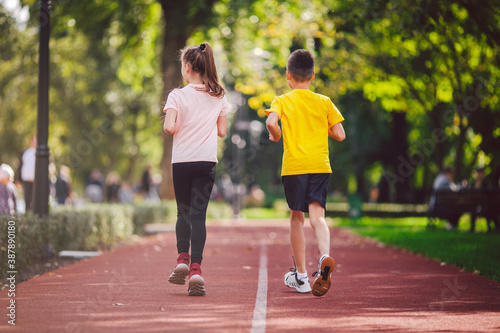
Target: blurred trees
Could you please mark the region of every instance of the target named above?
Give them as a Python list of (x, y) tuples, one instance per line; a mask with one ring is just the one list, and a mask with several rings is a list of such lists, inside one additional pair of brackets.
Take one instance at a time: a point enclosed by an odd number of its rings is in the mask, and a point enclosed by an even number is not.
[[(158, 159), (160, 138), (157, 133), (160, 121), (158, 111), (160, 88), (157, 72), (156, 44), (159, 33), (160, 11), (151, 4), (136, 1), (104, 2), (72, 2), (52, 1), (50, 56), (50, 116), (49, 145), (55, 165), (67, 165), (71, 168), (76, 183), (83, 183), (92, 168), (100, 168), (104, 174), (114, 169), (126, 178), (137, 176), (140, 159)], [(14, 19), (9, 20), (12, 33), (1, 34), (1, 39), (16, 38), (18, 40), (2, 40), (2, 45), (17, 51), (17, 57), (11, 57), (9, 62), (2, 62), (14, 75), (6, 76), (2, 70), (2, 78), (5, 86), (0, 97), (3, 107), (2, 118), (2, 160), (15, 165), (19, 155), (28, 145), (29, 136), (34, 135), (36, 130), (36, 96), (38, 51), (38, 1), (29, 0), (22, 3), (30, 7), (30, 18), (25, 29), (19, 28)]]
[[(177, 52), (184, 46), (209, 41), (213, 46), (220, 75), (229, 93), (228, 98), (233, 106), (230, 116), (232, 128), (222, 146), (218, 174), (229, 173), (234, 181), (260, 185), (269, 193), (280, 193), (280, 166), (282, 150), (281, 144), (270, 144), (263, 126), (264, 112), (274, 96), (288, 91), (285, 75), (286, 58), (296, 48), (306, 48), (316, 52), (317, 62), (313, 90), (332, 98), (346, 118), (347, 139), (344, 143), (331, 142), (333, 175), (331, 189), (344, 194), (358, 192), (366, 200), (372, 186), (380, 186), (385, 200), (408, 202), (424, 201), (438, 172), (444, 165), (454, 165), (457, 179), (469, 178), (475, 165), (484, 165), (492, 176), (500, 177), (500, 126), (498, 88), (500, 77), (499, 65), (500, 7), (495, 0), (485, 0), (478, 5), (466, 0), (446, 1), (367, 0), (335, 1), (331, 0), (289, 1), (267, 0), (154, 1), (120, 0), (81, 2), (53, 0), (52, 23), (50, 108), (51, 112), (50, 145), (56, 163), (70, 165), (77, 178), (84, 179), (92, 167), (100, 167), (104, 172), (115, 169), (126, 177), (134, 177), (148, 161), (161, 167), (164, 180), (163, 197), (171, 197), (170, 164), (171, 136), (161, 135), (161, 110), (170, 90), (182, 84)], [(24, 0), (23, 4), (30, 6), (31, 18), (25, 29), (0, 5), (0, 99), (3, 109), (0, 115), (0, 159), (12, 163), (24, 149), (36, 126), (37, 1)]]
[[(494, 134), (491, 127), (487, 131), (471, 128), (474, 118), (498, 119), (498, 97), (493, 93), (500, 79), (499, 72), (498, 34), (500, 30), (499, 19), (499, 5), (493, 1), (486, 1), (479, 6), (473, 6), (467, 1), (394, 1), (358, 1), (344, 2), (333, 16), (339, 21), (337, 32), (346, 34), (339, 41), (364, 58), (377, 70), (363, 86), (364, 95), (373, 102), (380, 101), (382, 108), (390, 112), (404, 112), (413, 126), (409, 126), (407, 136), (409, 148), (398, 151), (396, 160), (388, 167), (391, 175), (387, 179), (393, 186), (408, 183), (415, 184), (417, 172), (423, 174), (427, 184), (422, 184), (425, 190), (429, 189), (431, 177), (427, 173), (434, 175), (446, 164), (455, 166), (455, 180), (461, 180), (470, 176), (474, 166), (478, 164), (490, 164), (491, 159), (497, 159), (498, 154), (488, 148), (487, 143)], [(397, 199), (403, 198), (404, 187), (398, 192)], [(493, 161), (492, 166), (496, 167), (499, 162)]]

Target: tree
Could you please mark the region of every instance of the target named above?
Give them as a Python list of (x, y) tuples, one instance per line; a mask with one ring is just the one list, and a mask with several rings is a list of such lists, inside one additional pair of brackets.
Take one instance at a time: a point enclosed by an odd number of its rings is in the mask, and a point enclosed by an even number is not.
[[(497, 105), (490, 93), (480, 99), (473, 92), (480, 84), (485, 91), (492, 91), (498, 79), (498, 44), (493, 41), (498, 32), (499, 9), (493, 1), (486, 1), (484, 8), (473, 7), (466, 1), (448, 1), (444, 2), (424, 1), (409, 2), (393, 0), (389, 1), (357, 1), (340, 3), (334, 15), (340, 23), (338, 29), (345, 34), (341, 42), (368, 61), (377, 69), (362, 89), (370, 100), (380, 100), (385, 110), (404, 112), (414, 119), (418, 117), (426, 117), (431, 120), (432, 133), (421, 131), (411, 139), (410, 148), (418, 151), (418, 143), (429, 138), (418, 134), (440, 134), (434, 142), (435, 148), (428, 152), (423, 163), (429, 164), (429, 155), (433, 155), (439, 169), (453, 157), (457, 180), (464, 178), (477, 161), (476, 157), (479, 153), (477, 142), (469, 139), (475, 135), (470, 129), (469, 115), (481, 105)], [(486, 18), (478, 24), (478, 11)], [(451, 142), (454, 146), (449, 155), (446, 146)], [(473, 150), (472, 154), (465, 151), (466, 147)]]
[[(152, 107), (157, 105), (159, 90), (157, 82), (156, 41), (162, 9), (142, 2), (122, 0), (104, 3), (89, 3), (52, 1), (51, 73), (49, 145), (55, 165), (65, 164), (71, 167), (76, 183), (82, 183), (92, 168), (99, 167), (105, 173), (115, 170), (130, 179), (135, 176), (134, 161), (140, 161), (143, 156), (155, 154), (150, 147), (160, 146), (153, 140), (160, 137), (144, 135), (159, 123), (150, 116)], [(6, 111), (5, 135), (9, 135), (9, 129), (15, 129), (11, 137), (13, 143), (6, 150), (14, 161), (27, 144), (28, 136), (33, 135), (36, 122), (36, 103), (37, 62), (38, 2), (30, 0), (21, 2), (30, 8), (30, 20), (24, 30), (13, 23), (9, 26), (12, 32), (1, 36), (12, 39), (1, 44), (19, 51), (5, 64), (11, 68), (11, 75), (1, 74), (5, 87), (0, 96)], [(14, 103), (14, 95), (18, 102)]]
[[(179, 57), (179, 50), (185, 46), (188, 39), (194, 32), (198, 28), (210, 22), (213, 16), (212, 8), (216, 0), (201, 1), (197, 0), (180, 1), (158, 0), (162, 9), (164, 21), (161, 63), (163, 86), (163, 94), (166, 98), (166, 94), (171, 90), (183, 84), (180, 70)], [(174, 198), (172, 173), (171, 160), (173, 136), (163, 133), (163, 152), (161, 162), (161, 169), (163, 178), (160, 191), (160, 196), (166, 199), (170, 199)]]

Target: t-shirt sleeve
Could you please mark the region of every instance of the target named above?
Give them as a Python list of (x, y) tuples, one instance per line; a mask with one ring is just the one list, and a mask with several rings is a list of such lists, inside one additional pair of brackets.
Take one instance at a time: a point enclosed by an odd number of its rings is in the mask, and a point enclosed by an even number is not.
[(266, 115), (268, 115), (273, 112), (277, 113), (279, 117), (280, 120), (282, 116), (282, 107), (280, 101), (278, 97), (275, 97), (273, 100), (269, 109), (265, 110)]
[(342, 122), (344, 119), (342, 115), (335, 105), (333, 103), (330, 99), (327, 104), (327, 109), (328, 127), (330, 128), (336, 124)]
[(229, 106), (226, 96), (224, 95), (222, 99), (222, 108), (220, 113), (219, 116), (224, 116), (228, 114)]
[(173, 89), (169, 94), (163, 112), (165, 112), (166, 114), (167, 109), (174, 109), (178, 111), (179, 110), (177, 102), (177, 89)]

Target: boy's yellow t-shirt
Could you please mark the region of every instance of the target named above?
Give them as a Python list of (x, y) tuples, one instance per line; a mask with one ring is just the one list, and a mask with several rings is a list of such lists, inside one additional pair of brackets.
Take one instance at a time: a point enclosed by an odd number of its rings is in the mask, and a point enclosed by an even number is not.
[(282, 171), (282, 176), (315, 173), (332, 173), (329, 159), (328, 140), (328, 130), (334, 125), (345, 120), (329, 97), (315, 93), (307, 89), (294, 89), (288, 93), (274, 98), (270, 108), (266, 112), (267, 116), (272, 112), (276, 112), (281, 120), (284, 149)]

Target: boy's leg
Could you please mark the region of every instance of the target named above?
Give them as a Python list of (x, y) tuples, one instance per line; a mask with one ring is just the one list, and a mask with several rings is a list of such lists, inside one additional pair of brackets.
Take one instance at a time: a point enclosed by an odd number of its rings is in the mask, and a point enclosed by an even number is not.
[(304, 232), (304, 212), (291, 210), (290, 219), (290, 239), (293, 253), (298, 273), (306, 273), (306, 261), (305, 263), (306, 242)]
[(320, 255), (321, 256), (325, 254), (328, 255), (330, 254), (330, 234), (328, 226), (325, 220), (325, 209), (318, 201), (314, 201), (309, 204), (309, 215), (310, 223), (315, 233), (318, 244), (318, 247)]
[(331, 286), (331, 274), (335, 265), (335, 261), (330, 256), (330, 233), (324, 217), (324, 207), (317, 201), (313, 201), (309, 206), (309, 212), (310, 222), (315, 232), (318, 243), (318, 247), (321, 257), (319, 262), (317, 276), (313, 284), (312, 293), (316, 296), (323, 296), (328, 292)]
[(285, 285), (291, 288), (295, 288), (300, 293), (307, 293), (311, 291), (310, 283), (307, 275), (305, 258), (306, 242), (303, 228), (304, 226), (304, 213), (300, 211), (291, 210), (290, 225), (290, 238), (293, 255), (295, 259), (295, 271), (293, 270), (285, 274), (284, 279)]

